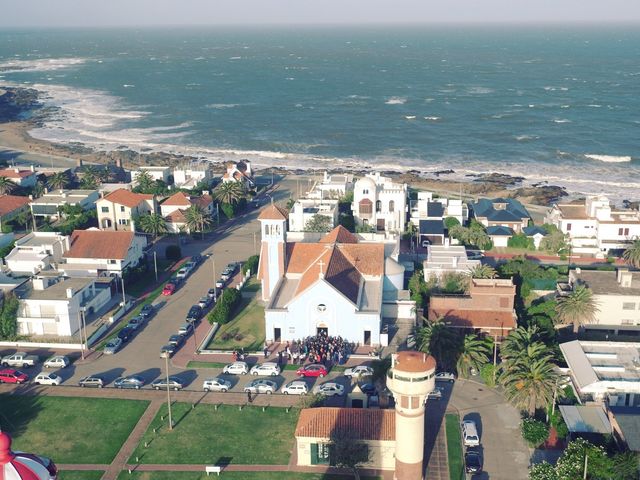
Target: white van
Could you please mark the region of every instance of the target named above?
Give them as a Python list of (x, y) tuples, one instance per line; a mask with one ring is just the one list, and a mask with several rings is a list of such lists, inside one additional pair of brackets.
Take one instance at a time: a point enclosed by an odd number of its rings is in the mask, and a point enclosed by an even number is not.
[(480, 441), (477, 429), (475, 422), (468, 420), (464, 420), (461, 425), (462, 429), (463, 442), (464, 446), (480, 446)]

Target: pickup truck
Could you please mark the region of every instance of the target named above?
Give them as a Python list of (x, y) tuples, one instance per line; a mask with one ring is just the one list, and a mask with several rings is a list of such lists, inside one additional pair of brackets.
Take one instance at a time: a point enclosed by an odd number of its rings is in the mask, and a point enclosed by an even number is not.
[(27, 368), (28, 367), (35, 366), (38, 361), (38, 357), (34, 355), (28, 355), (23, 352), (17, 352), (13, 354), (3, 357), (0, 362), (2, 366), (7, 367), (6, 366)]

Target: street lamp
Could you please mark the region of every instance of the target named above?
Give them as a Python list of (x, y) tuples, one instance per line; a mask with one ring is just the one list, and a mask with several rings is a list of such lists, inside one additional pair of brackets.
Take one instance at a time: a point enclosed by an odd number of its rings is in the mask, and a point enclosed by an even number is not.
[(158, 275), (157, 262), (157, 254), (155, 250), (154, 250), (153, 254), (154, 260), (155, 282), (156, 281), (157, 283), (158, 279)]
[(213, 251), (210, 255), (212, 262), (213, 281), (214, 299), (214, 303), (218, 302), (217, 301), (217, 293), (216, 280), (216, 276), (215, 261)]
[[(89, 347), (88, 346), (88, 340), (87, 336), (86, 327), (85, 313), (86, 309), (85, 307), (81, 307), (80, 310), (83, 331), (84, 333), (84, 342), (82, 350), (82, 357), (84, 360), (84, 350)], [(82, 333), (81, 336), (82, 338)]]
[(163, 352), (162, 356), (164, 357), (165, 361), (166, 379), (167, 401), (169, 420), (169, 430), (173, 430), (172, 414), (171, 407), (170, 391), (169, 376), (169, 362), (168, 364), (169, 356), (169, 352)]

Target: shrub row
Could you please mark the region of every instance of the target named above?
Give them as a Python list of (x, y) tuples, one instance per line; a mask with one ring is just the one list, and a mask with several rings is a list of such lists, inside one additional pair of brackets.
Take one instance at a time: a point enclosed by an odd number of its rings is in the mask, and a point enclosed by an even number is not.
[(225, 289), (222, 295), (218, 299), (216, 304), (208, 316), (208, 320), (212, 324), (217, 322), (220, 325), (226, 324), (231, 318), (232, 314), (241, 301), (241, 293), (233, 287), (229, 289)]

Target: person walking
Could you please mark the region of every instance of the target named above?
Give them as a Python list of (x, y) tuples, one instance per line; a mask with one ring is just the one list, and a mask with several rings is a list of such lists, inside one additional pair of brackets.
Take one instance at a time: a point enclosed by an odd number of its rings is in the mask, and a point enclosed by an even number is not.
[(263, 351), (264, 355), (264, 358), (266, 359), (268, 358), (269, 350), (268, 352), (268, 347), (265, 342)]
[(247, 397), (248, 403), (252, 403), (252, 396), (251, 391), (247, 391)]

